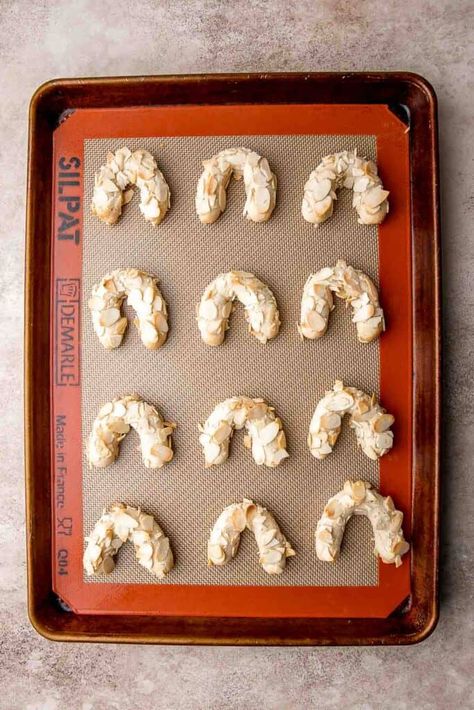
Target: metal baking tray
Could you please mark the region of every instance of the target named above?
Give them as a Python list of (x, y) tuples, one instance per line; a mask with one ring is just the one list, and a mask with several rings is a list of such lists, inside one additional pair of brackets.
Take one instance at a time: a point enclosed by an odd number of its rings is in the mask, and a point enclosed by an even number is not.
[[(323, 645), (364, 644), (405, 644), (420, 641), (430, 633), (437, 622), (440, 360), (438, 172), (436, 99), (433, 90), (422, 77), (405, 73), (371, 74), (281, 74), (55, 80), (40, 87), (31, 101), (30, 118), (26, 247), (25, 365), (26, 493), (28, 544), (28, 599), (30, 620), (38, 631), (50, 639), (160, 643)], [(263, 120), (262, 133), (307, 133), (312, 114), (319, 119), (319, 132), (347, 133), (351, 121), (366, 120), (379, 111), (379, 129), (389, 146), (389, 124), (396, 121), (407, 145), (406, 177), (408, 250), (405, 256), (395, 246), (381, 252), (382, 268), (399, 259), (406, 270), (409, 295), (407, 320), (411, 328), (409, 367), (399, 381), (410, 399), (412, 418), (405, 454), (411, 458), (408, 504), (411, 554), (405, 573), (406, 594), (400, 597), (400, 604), (387, 616), (335, 613), (324, 603), (324, 588), (300, 588), (300, 607), (289, 614), (288, 594), (297, 588), (286, 587), (286, 596), (273, 587), (251, 589), (269, 601), (272, 614), (251, 610), (247, 600), (237, 612), (223, 603), (228, 587), (215, 588), (215, 609), (174, 614), (172, 603), (164, 614), (126, 605), (110, 612), (82, 613), (60, 591), (72, 589), (78, 580), (70, 581), (76, 567), (66, 559), (79, 560), (83, 534), (71, 533), (72, 518), (63, 506), (53, 453), (57, 440), (53, 424), (53, 406), (60, 398), (69, 403), (80, 396), (79, 365), (68, 372), (64, 382), (58, 382), (55, 360), (55, 308), (62, 299), (73, 312), (78, 306), (79, 291), (74, 261), (63, 256), (58, 281), (56, 232), (58, 175), (55, 169), (55, 130), (84, 109), (113, 109), (118, 124), (95, 129), (90, 113), (87, 132), (71, 131), (64, 146), (72, 154), (81, 154), (83, 138), (98, 135), (126, 136), (118, 117), (139, 109), (142, 121), (164, 107), (171, 111), (169, 135), (173, 135), (173, 107), (184, 115), (191, 109), (202, 125), (194, 130), (205, 135), (208, 116), (227, 107), (227, 134), (235, 132), (236, 116), (244, 109)], [(382, 347), (381, 389), (400, 386), (392, 379), (397, 370), (397, 348), (408, 345), (388, 339)], [(396, 599), (399, 582), (384, 565), (380, 594)], [(396, 461), (381, 468), (381, 478), (392, 486), (396, 478)], [(68, 222), (68, 240), (80, 244), (81, 223)], [(73, 435), (70, 444), (76, 452), (81, 450), (81, 439)], [(292, 129), (285, 123), (285, 113), (291, 113)]]

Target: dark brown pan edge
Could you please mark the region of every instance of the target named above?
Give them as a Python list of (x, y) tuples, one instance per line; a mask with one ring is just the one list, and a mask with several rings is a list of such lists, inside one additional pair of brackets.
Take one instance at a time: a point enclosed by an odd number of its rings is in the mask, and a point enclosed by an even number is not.
[[(25, 302), (25, 460), (28, 585), (28, 612), (33, 627), (50, 640), (180, 644), (293, 645), (396, 645), (416, 643), (428, 637), (438, 622), (438, 587), (440, 452), (440, 266), (437, 106), (435, 91), (425, 79), (410, 72), (383, 73), (239, 74), (53, 80), (39, 87), (30, 103), (26, 231)], [(385, 103), (398, 115), (407, 108), (410, 119), (412, 222), (414, 377), (413, 480), (413, 519), (424, 523), (413, 527), (412, 544), (417, 563), (412, 569), (412, 596), (404, 610), (386, 619), (277, 619), (162, 617), (99, 615), (78, 615), (61, 609), (52, 591), (50, 456), (50, 396), (49, 361), (51, 210), (52, 188), (52, 134), (65, 112), (79, 108), (173, 104), (207, 104), (212, 103)]]

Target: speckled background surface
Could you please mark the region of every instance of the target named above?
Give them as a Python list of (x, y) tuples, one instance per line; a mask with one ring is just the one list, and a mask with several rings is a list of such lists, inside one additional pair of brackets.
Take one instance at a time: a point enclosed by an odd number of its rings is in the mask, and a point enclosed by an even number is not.
[[(469, 708), (474, 706), (473, 679), (472, 551), (474, 539), (469, 488), (474, 450), (472, 351), (474, 347), (472, 270), (474, 263), (472, 180), (473, 109), (472, 48), (473, 3), (468, 0), (392, 0), (386, 2), (315, 0), (225, 3), (216, 1), (86, 0), (45, 2), (0, 0), (0, 56), (1, 60), (0, 151), (0, 238), (2, 338), (0, 368), (3, 418), (0, 433), (2, 500), (0, 523), (0, 710), (133, 710), (137, 708), (327, 708), (394, 709)], [(22, 298), (27, 104), (37, 85), (56, 76), (87, 76), (217, 71), (374, 70), (404, 69), (423, 73), (435, 86), (440, 104), (444, 301), (444, 461), (441, 620), (434, 634), (420, 646), (404, 648), (350, 649), (284, 649), (156, 647), (55, 644), (40, 638), (29, 625), (26, 615), (22, 438)]]

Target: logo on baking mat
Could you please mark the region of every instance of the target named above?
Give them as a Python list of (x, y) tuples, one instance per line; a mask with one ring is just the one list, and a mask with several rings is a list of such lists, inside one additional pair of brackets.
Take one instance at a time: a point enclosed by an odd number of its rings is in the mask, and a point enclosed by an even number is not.
[(77, 301), (79, 300), (79, 281), (76, 279), (58, 279), (58, 298), (63, 299)]
[(56, 176), (56, 204), (55, 227), (56, 237), (58, 241), (77, 246), (81, 243), (81, 174), (80, 170), (81, 162), (79, 158), (75, 156), (68, 158), (63, 156), (58, 160)]
[(56, 282), (55, 299), (55, 384), (59, 386), (78, 386), (80, 382), (79, 351), (80, 305), (80, 279), (73, 279), (57, 278)]

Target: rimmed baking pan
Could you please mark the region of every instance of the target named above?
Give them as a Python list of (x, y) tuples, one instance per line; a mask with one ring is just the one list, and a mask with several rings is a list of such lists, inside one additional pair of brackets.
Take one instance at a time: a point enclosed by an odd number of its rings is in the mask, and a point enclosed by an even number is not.
[[(30, 620), (41, 633), (53, 639), (178, 643), (339, 644), (411, 643), (423, 639), (434, 627), (437, 617), (439, 446), (439, 261), (436, 100), (426, 81), (412, 74), (281, 74), (127, 78), (53, 81), (38, 89), (31, 103), (28, 192), (26, 284), (26, 453), (29, 595)], [(234, 444), (232, 458), (220, 474), (199, 473), (190, 411), (204, 419), (212, 400), (223, 399), (231, 383), (273, 400), (292, 434), (294, 467), (270, 477), (253, 469)], [(338, 489), (348, 467), (392, 495), (403, 512), (412, 549), (401, 568), (374, 563), (359, 567), (371, 534), (350, 529), (343, 564), (328, 573), (312, 562), (312, 524), (317, 520), (324, 497)], [(106, 265), (124, 266), (124, 259), (159, 273), (175, 319), (168, 344), (153, 361), (144, 359), (137, 340), (129, 335), (115, 360), (94, 348), (85, 305), (89, 288)], [(164, 402), (179, 421), (174, 472), (147, 480), (134, 464), (131, 444), (111, 475), (90, 474), (84, 462), (83, 444), (94, 408), (107, 396), (129, 387)], [(346, 344), (351, 332), (343, 316), (336, 316), (325, 345), (300, 344), (291, 322), (303, 274), (340, 254), (371, 273), (379, 282), (389, 325), (376, 348)], [(156, 507), (179, 551), (175, 577), (159, 586), (137, 575), (125, 554), (111, 581), (84, 580), (81, 561), (84, 535), (107, 496), (121, 496), (147, 507), (161, 496), (167, 503)], [(380, 393), (383, 403), (396, 414), (396, 447), (374, 467), (355, 455), (343, 437), (331, 468), (319, 467), (299, 443), (303, 426), (326, 381), (339, 374)], [(222, 352), (209, 354), (200, 344), (186, 315), (212, 273), (238, 261), (241, 268), (256, 268), (274, 288), (284, 316), (281, 336), (262, 351), (238, 335), (238, 316)], [(241, 561), (219, 577), (193, 566), (214, 514), (241, 491), (271, 505), (297, 542), (298, 559), (285, 577), (269, 583), (248, 566), (244, 544)], [(379, 228), (364, 229), (347, 221), (344, 197), (330, 229), (307, 226), (296, 209), (304, 178), (326, 152), (355, 146), (374, 157), (391, 193), (391, 214)], [(228, 144), (243, 141), (268, 156), (279, 177), (279, 200), (275, 214), (259, 234), (239, 216), (237, 188), (220, 224), (201, 226), (193, 212), (193, 194), (201, 160)], [(156, 230), (144, 228), (134, 201), (113, 234), (88, 213), (94, 171), (100, 166), (101, 154), (125, 144), (148, 148), (160, 158), (175, 199), (169, 216)], [(187, 492), (192, 489), (200, 511), (192, 544), (186, 525)], [(203, 382), (216, 372), (214, 391), (203, 394)], [(264, 375), (269, 365), (279, 372), (278, 386)], [(196, 280), (185, 278), (193, 263), (198, 265)], [(184, 391), (196, 393), (191, 407)]]

